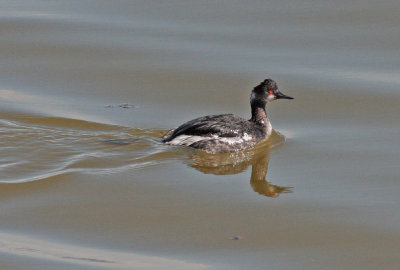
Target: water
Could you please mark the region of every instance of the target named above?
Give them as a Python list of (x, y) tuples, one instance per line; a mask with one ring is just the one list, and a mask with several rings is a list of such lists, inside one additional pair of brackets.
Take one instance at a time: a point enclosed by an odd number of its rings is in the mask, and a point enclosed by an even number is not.
[[(0, 269), (336, 269), (400, 269), (399, 160), (400, 110), (399, 3), (395, 1), (357, 2), (292, 1), (248, 2), (221, 1), (52, 1), (3, 1), (0, 20)], [(296, 97), (293, 101), (282, 100), (269, 104), (267, 109), (275, 132), (272, 139), (248, 151), (233, 154), (209, 155), (189, 149), (163, 145), (159, 139), (167, 130), (197, 116), (229, 112), (247, 118), (250, 112), (249, 97), (251, 88), (267, 77), (275, 79), (283, 93)]]

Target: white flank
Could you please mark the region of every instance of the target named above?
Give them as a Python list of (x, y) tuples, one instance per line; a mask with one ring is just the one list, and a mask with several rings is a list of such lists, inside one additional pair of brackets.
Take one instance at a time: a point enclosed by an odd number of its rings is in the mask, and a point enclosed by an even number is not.
[(244, 133), (243, 138), (244, 141), (248, 141), (252, 140), (252, 137), (246, 133)]
[(187, 145), (187, 146), (200, 141), (205, 140), (209, 140), (212, 138), (210, 137), (199, 136), (185, 135), (181, 135), (174, 138), (174, 139), (168, 142), (167, 143), (167, 144), (174, 145)]
[(185, 135), (181, 135), (168, 142), (167, 143), (167, 144), (174, 145), (183, 145), (188, 146), (192, 144), (200, 141), (217, 140), (220, 142), (226, 143), (230, 145), (240, 144), (246, 141), (249, 141), (253, 139), (251, 135), (250, 137), (246, 132), (243, 137), (244, 138), (234, 137), (218, 137), (217, 135), (211, 136), (205, 136)]

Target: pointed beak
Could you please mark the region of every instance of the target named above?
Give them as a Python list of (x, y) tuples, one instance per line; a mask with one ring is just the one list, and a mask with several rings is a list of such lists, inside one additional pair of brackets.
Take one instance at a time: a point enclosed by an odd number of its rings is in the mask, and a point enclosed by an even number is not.
[(293, 99), (295, 98), (282, 94), (284, 93), (278, 92), (276, 94), (276, 99)]

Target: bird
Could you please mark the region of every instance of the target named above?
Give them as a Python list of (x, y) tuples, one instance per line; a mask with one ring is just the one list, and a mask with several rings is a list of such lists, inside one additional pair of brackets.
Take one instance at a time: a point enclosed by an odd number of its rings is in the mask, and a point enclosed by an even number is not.
[(251, 117), (249, 120), (229, 114), (209, 115), (200, 117), (187, 122), (167, 132), (162, 138), (162, 142), (168, 145), (177, 145), (186, 146), (205, 151), (212, 154), (242, 151), (253, 147), (260, 141), (269, 137), (272, 132), (272, 126), (267, 116), (266, 107), (267, 103), (271, 102), (278, 99), (295, 99), (286, 95), (279, 91), (277, 83), (269, 77), (253, 88), (250, 95)]

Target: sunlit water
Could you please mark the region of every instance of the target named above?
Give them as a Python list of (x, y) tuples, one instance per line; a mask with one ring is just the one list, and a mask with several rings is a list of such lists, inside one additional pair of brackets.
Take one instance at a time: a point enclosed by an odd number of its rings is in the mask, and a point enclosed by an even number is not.
[[(7, 269), (363, 269), (399, 269), (400, 233), (399, 191), (400, 81), (398, 49), (400, 45), (399, 3), (395, 1), (367, 2), (280, 1), (270, 2), (207, 1), (129, 1), (71, 1), (53, 2), (31, 1), (4, 1), (0, 14), (0, 269)], [(250, 89), (267, 77), (275, 79), (283, 93), (296, 97), (293, 101), (280, 100), (268, 105), (267, 110), (275, 131), (270, 139), (244, 152), (212, 155), (186, 148), (163, 145), (159, 138), (171, 128), (195, 117), (208, 114), (231, 113), (248, 118)]]

